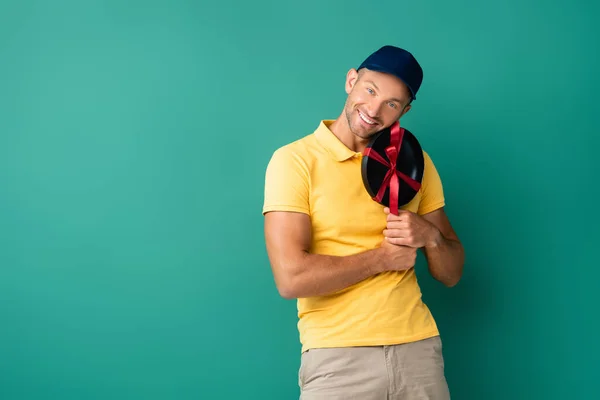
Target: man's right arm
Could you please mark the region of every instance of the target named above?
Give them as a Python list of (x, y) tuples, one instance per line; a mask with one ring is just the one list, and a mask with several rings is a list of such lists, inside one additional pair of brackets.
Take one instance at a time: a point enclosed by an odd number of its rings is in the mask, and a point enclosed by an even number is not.
[(345, 288), (383, 271), (407, 269), (415, 265), (416, 250), (409, 247), (396, 246), (383, 241), (382, 247), (350, 256), (333, 256), (313, 254), (309, 252), (311, 246), (310, 195), (310, 163), (288, 145), (275, 151), (267, 167), (265, 179), (265, 198), (263, 208), (267, 251), (278, 292), (285, 298), (297, 298), (330, 294)]
[(382, 247), (348, 256), (331, 256), (308, 253), (311, 241), (311, 228), (309, 215), (299, 212), (284, 212), (274, 211), (265, 214), (265, 236), (268, 255), (277, 288), (281, 296), (288, 299), (315, 296), (327, 295), (350, 286), (378, 273), (391, 270), (405, 270), (414, 266), (416, 259), (416, 250), (411, 248), (385, 244), (384, 240)]

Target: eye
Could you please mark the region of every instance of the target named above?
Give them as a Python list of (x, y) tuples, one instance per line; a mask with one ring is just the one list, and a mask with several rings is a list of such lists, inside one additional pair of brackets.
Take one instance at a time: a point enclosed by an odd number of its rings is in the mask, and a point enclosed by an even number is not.
[(374, 94), (373, 88), (372, 90), (370, 87), (367, 87), (367, 91), (371, 94)]
[(397, 108), (397, 107), (396, 103), (391, 102), (390, 101), (389, 106), (393, 108)]

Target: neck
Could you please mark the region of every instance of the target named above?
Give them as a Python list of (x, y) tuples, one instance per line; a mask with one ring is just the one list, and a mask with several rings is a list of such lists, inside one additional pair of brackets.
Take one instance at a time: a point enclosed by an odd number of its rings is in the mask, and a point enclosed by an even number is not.
[(362, 152), (365, 148), (368, 143), (368, 139), (363, 139), (357, 136), (351, 131), (344, 113), (342, 113), (338, 118), (333, 121), (329, 128), (334, 135), (347, 147), (351, 150), (355, 152)]

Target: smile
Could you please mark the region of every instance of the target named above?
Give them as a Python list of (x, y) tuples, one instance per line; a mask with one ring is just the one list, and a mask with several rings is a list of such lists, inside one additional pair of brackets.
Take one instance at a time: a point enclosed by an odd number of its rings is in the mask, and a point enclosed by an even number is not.
[(361, 119), (366, 123), (370, 125), (375, 125), (376, 123), (376, 122), (372, 120), (367, 117), (362, 113), (359, 110), (358, 113)]

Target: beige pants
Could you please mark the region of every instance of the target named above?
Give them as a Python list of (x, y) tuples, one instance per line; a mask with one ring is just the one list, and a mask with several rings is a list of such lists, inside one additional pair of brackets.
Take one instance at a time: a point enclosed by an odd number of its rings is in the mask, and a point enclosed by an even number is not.
[(449, 400), (450, 396), (444, 373), (444, 364), (440, 336), (406, 344), (387, 346), (318, 349), (310, 349), (302, 354), (299, 374), (300, 400), (418, 400)]

